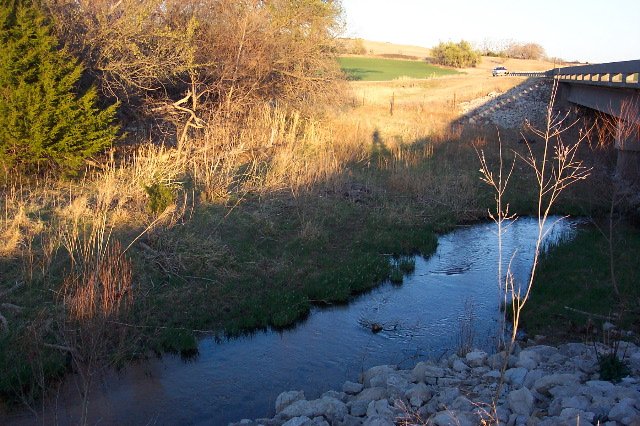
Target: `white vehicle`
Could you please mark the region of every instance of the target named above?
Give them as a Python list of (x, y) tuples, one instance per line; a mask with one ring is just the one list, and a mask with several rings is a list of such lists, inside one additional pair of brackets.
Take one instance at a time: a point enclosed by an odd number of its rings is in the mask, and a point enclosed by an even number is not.
[(492, 74), (494, 77), (499, 76), (505, 76), (509, 74), (509, 72), (506, 67), (501, 66), (493, 68), (492, 73)]

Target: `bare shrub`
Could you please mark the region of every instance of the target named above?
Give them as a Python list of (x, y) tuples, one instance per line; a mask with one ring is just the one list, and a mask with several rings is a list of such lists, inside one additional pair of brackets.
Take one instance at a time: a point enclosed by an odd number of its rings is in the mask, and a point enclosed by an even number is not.
[(89, 1), (49, 0), (48, 4), (64, 40), (88, 65), (105, 93), (123, 99), (131, 107), (129, 113), (135, 115), (141, 105), (150, 116), (176, 126), (176, 139), (182, 143), (193, 129), (203, 129), (207, 122), (220, 116), (210, 116), (212, 111), (224, 110), (224, 117), (245, 112), (248, 106), (267, 101), (302, 108), (313, 108), (322, 100), (336, 93), (326, 87), (341, 76), (334, 56), (337, 51), (336, 34), (340, 25), (340, 9), (338, 3), (313, 0), (298, 2), (271, 0), (266, 2), (209, 0), (169, 1), (149, 0)]
[[(522, 312), (530, 296), (548, 229), (546, 225), (553, 205), (564, 190), (578, 181), (586, 179), (591, 171), (576, 156), (579, 145), (586, 139), (586, 134), (582, 133), (578, 140), (566, 143), (563, 135), (578, 122), (567, 122), (568, 115), (561, 115), (554, 110), (554, 103), (558, 85), (555, 80), (552, 93), (547, 109), (545, 129), (539, 129), (530, 127), (530, 131), (542, 142), (541, 153), (535, 153), (529, 141), (525, 138), (528, 150), (527, 154), (518, 156), (534, 173), (535, 179), (534, 184), (537, 190), (537, 209), (538, 229), (530, 275), (527, 283), (519, 283), (515, 281), (510, 261), (504, 276), (499, 275), (498, 279), (505, 283), (501, 286), (510, 299), (510, 317), (512, 324), (510, 335), (507, 341), (505, 360), (502, 367), (502, 379), (496, 393), (496, 399), (500, 394), (509, 355), (514, 348)], [(501, 224), (505, 217), (511, 218), (507, 204), (502, 200), (511, 172), (506, 173), (507, 179), (502, 179), (505, 174), (501, 158), (497, 173), (490, 169), (480, 152), (482, 180), (493, 188), (496, 198), (496, 211), (490, 214), (499, 226), (499, 236), (502, 231)], [(500, 262), (502, 263), (502, 256), (501, 238), (499, 241)], [(516, 255), (512, 253), (511, 260)]]

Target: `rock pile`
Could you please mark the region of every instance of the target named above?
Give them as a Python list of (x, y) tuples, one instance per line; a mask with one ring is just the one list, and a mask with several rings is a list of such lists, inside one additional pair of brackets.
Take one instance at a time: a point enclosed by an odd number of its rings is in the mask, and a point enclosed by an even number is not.
[(563, 344), (557, 347), (538, 345), (516, 350), (508, 359), (502, 389), (495, 405), (492, 402), (499, 386), (505, 353), (491, 355), (475, 349), (464, 357), (453, 355), (438, 362), (430, 361), (420, 362), (411, 370), (403, 370), (390, 365), (373, 367), (362, 374), (358, 382), (345, 382), (341, 391), (328, 391), (318, 399), (306, 400), (303, 391), (285, 392), (279, 395), (275, 404), (276, 416), (270, 419), (244, 420), (232, 425), (297, 426), (359, 425), (386, 426), (416, 424), (427, 425), (478, 425), (484, 420), (491, 424), (548, 426), (555, 425), (640, 425), (640, 348), (632, 343), (622, 342), (617, 354), (624, 357), (631, 374), (617, 383), (601, 380), (598, 365), (598, 357), (610, 350), (602, 345), (595, 346), (578, 343)]
[(483, 97), (467, 102), (460, 103), (461, 110), (469, 124), (485, 125), (490, 124), (504, 128), (519, 129), (527, 122), (537, 128), (543, 128), (546, 124), (546, 116), (547, 106), (551, 96), (551, 82), (541, 79), (532, 79), (525, 82), (505, 93), (492, 92)]

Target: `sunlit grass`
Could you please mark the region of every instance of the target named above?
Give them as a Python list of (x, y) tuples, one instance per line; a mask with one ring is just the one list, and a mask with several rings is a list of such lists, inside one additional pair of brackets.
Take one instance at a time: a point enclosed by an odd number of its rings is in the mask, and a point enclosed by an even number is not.
[(364, 81), (387, 81), (397, 79), (403, 77), (423, 79), (460, 73), (457, 71), (432, 65), (424, 61), (415, 61), (388, 59), (367, 57), (340, 57), (338, 60), (343, 70), (350, 80)]

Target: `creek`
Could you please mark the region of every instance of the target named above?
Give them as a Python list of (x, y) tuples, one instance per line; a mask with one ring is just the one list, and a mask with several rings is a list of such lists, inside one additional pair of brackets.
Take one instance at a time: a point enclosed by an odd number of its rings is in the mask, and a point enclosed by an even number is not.
[[(308, 318), (290, 331), (260, 331), (248, 336), (220, 341), (205, 337), (200, 343), (198, 356), (191, 361), (172, 355), (130, 365), (122, 371), (109, 373), (91, 393), (89, 424), (163, 424), (222, 425), (245, 418), (269, 417), (274, 415), (274, 402), (279, 393), (288, 390), (304, 390), (306, 397), (312, 399), (331, 389), (339, 390), (344, 381), (357, 381), (359, 373), (375, 365), (396, 364), (407, 369), (421, 359), (441, 357), (472, 341), (473, 346), (491, 352), (496, 344), (500, 316), (497, 277), (498, 248), (495, 224), (484, 223), (461, 228), (440, 237), (437, 251), (427, 259), (417, 256), (415, 272), (404, 277), (403, 285), (384, 284), (365, 294), (356, 297), (347, 305), (314, 308)], [(530, 273), (537, 233), (537, 219), (521, 218), (510, 225), (503, 237), (503, 251), (506, 264), (515, 251), (511, 267), (517, 283), (525, 283)], [(80, 411), (78, 392), (72, 376), (45, 409), (45, 423), (77, 424)], [(573, 236), (579, 221), (563, 220), (552, 226), (546, 243)], [(33, 424), (33, 414), (9, 418), (9, 424)], [(382, 325), (382, 331), (372, 332), (372, 324)]]

